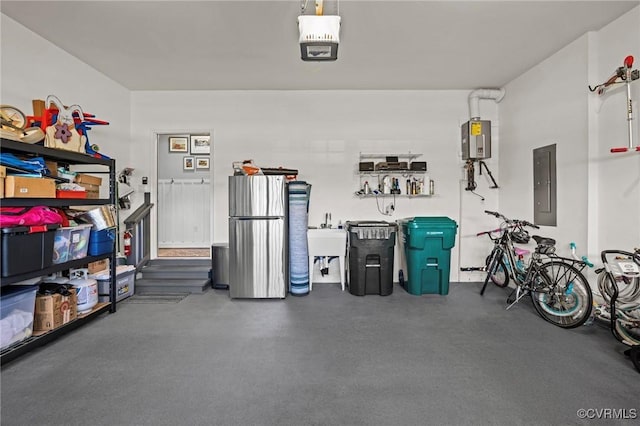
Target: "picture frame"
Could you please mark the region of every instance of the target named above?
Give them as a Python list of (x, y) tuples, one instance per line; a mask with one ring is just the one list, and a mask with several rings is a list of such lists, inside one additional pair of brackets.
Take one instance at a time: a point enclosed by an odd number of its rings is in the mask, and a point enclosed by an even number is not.
[(190, 142), (191, 154), (210, 154), (210, 135), (190, 135)]
[(190, 170), (194, 170), (195, 168), (195, 161), (194, 157), (190, 156), (187, 156), (183, 157), (183, 170), (187, 171)]
[(209, 169), (210, 167), (210, 161), (209, 157), (195, 157), (195, 165), (196, 169), (200, 170)]
[(168, 141), (169, 143), (169, 152), (189, 153), (189, 137), (169, 137)]

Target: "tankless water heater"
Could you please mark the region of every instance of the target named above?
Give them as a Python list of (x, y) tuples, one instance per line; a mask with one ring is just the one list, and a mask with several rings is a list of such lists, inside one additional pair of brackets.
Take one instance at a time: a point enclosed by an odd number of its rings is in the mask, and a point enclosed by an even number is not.
[(462, 160), (479, 160), (491, 158), (491, 122), (488, 120), (476, 120), (472, 119), (461, 126), (462, 147)]

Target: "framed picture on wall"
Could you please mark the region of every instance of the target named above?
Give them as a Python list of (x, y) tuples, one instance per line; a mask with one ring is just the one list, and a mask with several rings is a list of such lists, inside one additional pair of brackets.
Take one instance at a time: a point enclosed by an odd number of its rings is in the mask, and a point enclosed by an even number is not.
[(188, 143), (188, 137), (169, 137), (169, 152), (179, 152), (184, 153), (189, 152), (188, 149), (189, 148)]
[(207, 157), (196, 157), (195, 161), (196, 163), (196, 169), (209, 169), (210, 167), (210, 159)]
[(195, 164), (194, 157), (189, 156), (185, 156), (184, 158), (183, 156), (183, 170), (194, 170), (195, 168)]
[(206, 135), (193, 135), (190, 137), (191, 147), (191, 154), (210, 154), (210, 136)]

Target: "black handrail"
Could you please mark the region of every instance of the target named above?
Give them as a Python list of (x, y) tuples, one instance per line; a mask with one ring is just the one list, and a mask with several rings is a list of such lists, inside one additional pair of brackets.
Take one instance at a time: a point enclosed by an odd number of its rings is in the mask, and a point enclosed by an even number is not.
[(136, 271), (140, 271), (150, 260), (150, 214), (151, 210), (154, 205), (151, 201), (150, 193), (145, 191), (143, 204), (124, 220), (125, 230), (131, 232), (131, 251), (127, 257), (127, 264), (136, 266)]

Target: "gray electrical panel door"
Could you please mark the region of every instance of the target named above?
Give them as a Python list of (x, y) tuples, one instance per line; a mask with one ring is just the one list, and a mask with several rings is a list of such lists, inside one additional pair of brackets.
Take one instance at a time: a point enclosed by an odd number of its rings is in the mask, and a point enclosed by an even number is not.
[(553, 226), (557, 226), (556, 173), (556, 144), (553, 144), (533, 150), (534, 191), (534, 223), (538, 225)]

